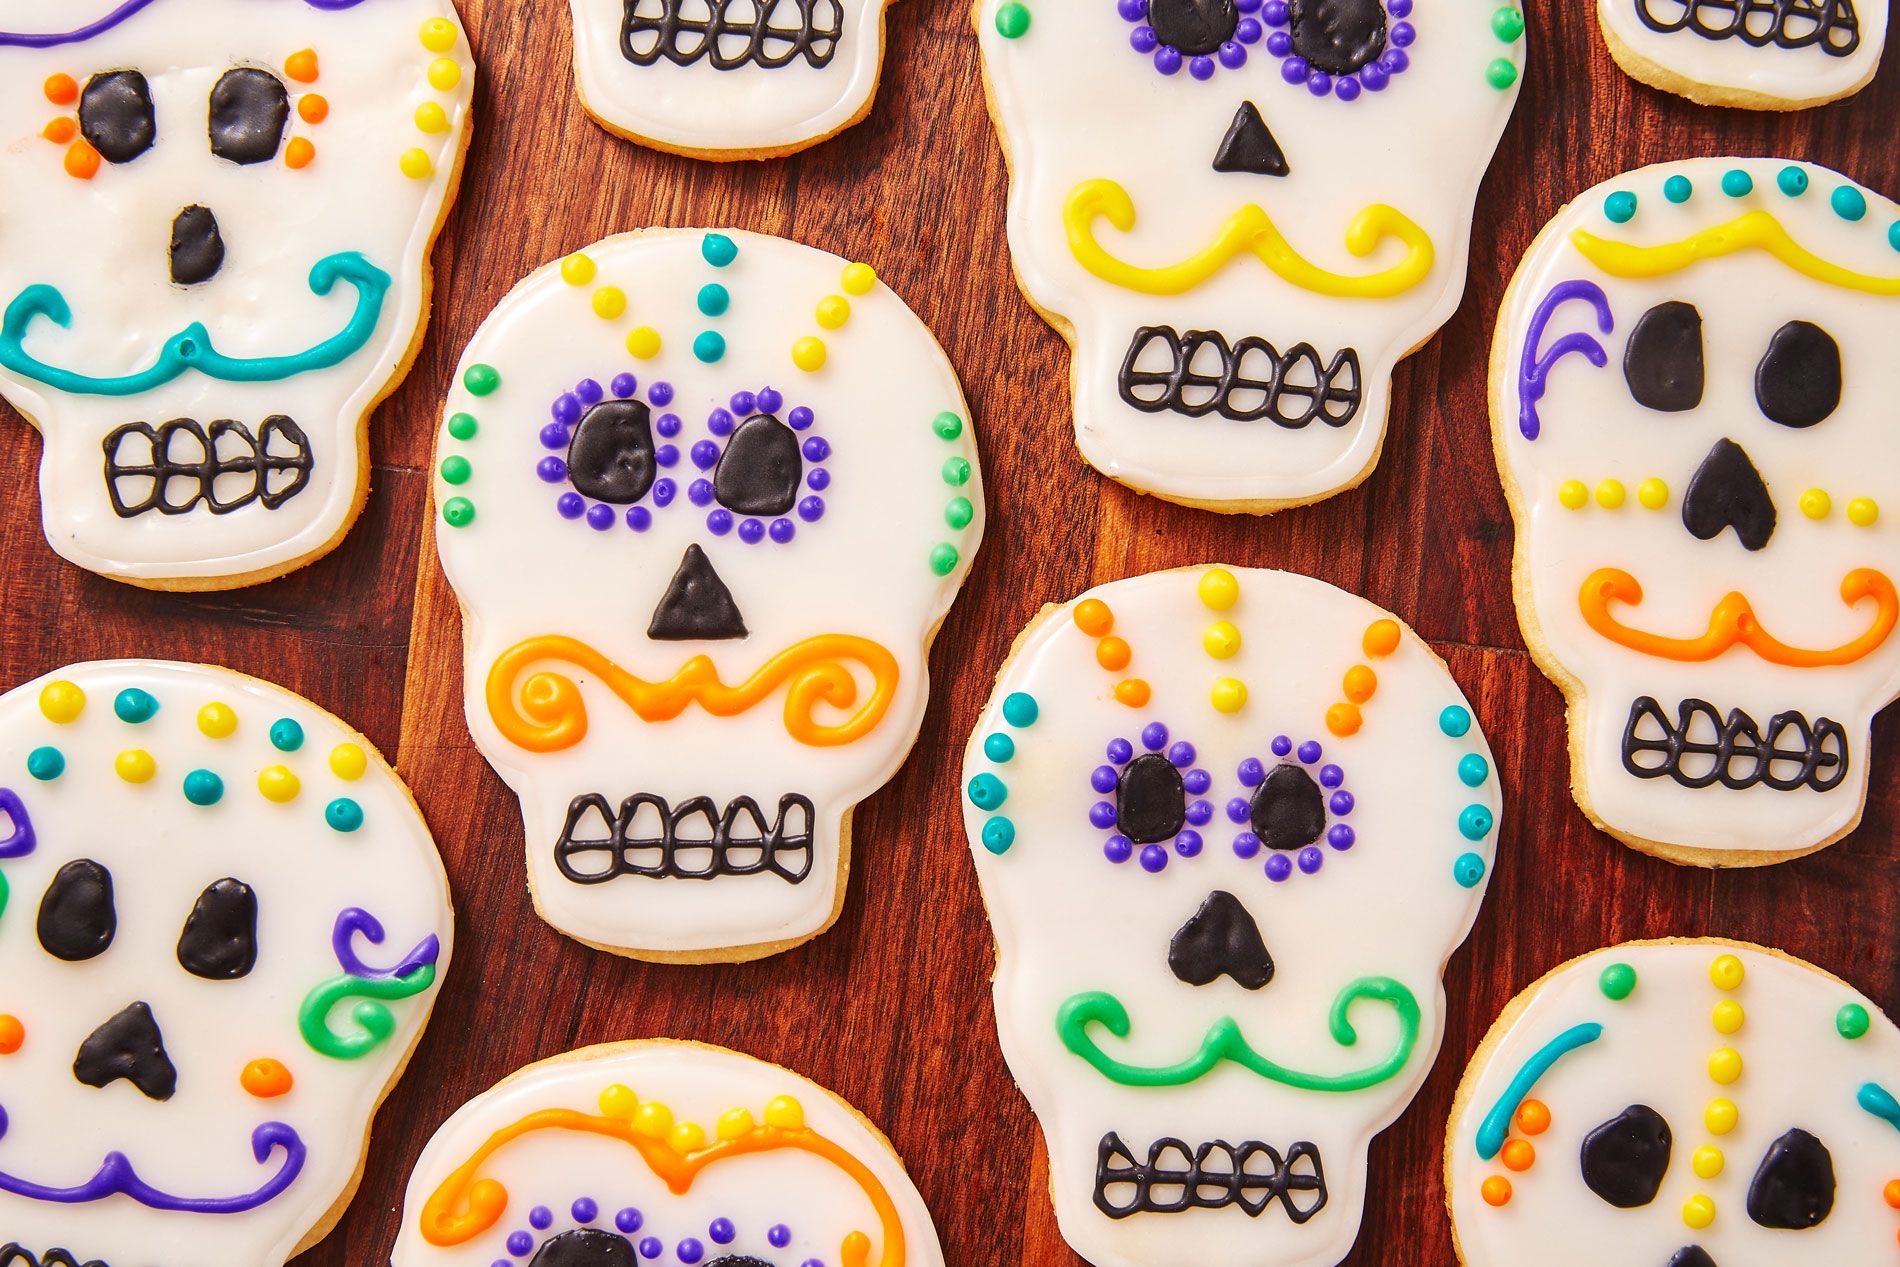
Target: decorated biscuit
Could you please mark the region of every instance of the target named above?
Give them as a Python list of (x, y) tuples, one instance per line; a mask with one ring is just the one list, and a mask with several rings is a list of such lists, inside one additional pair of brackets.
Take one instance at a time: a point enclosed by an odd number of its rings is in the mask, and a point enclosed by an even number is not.
[(0, 394), (42, 432), (41, 509), (47, 540), (76, 565), (151, 588), (215, 589), (269, 580), (329, 551), (349, 528), (368, 494), (367, 415), (406, 373), (428, 311), (430, 246), (454, 188), (466, 139), (474, 63), (450, 0), (82, 0), (0, 8), (0, 187), (8, 191), (0, 235)]
[(1706, 159), (1636, 170), (1583, 194), (1542, 233), (1516, 275), (1499, 320), (1491, 369), (1494, 442), (1518, 530), (1515, 583), (1519, 620), (1538, 662), (1568, 695), (1574, 792), (1594, 822), (1631, 845), (1681, 863), (1751, 866), (1808, 853), (1842, 836), (1858, 822), (1868, 780), (1870, 718), (1900, 690), (1898, 539), (1890, 517), (1900, 509), (1900, 470), (1865, 455), (1883, 451), (1900, 373), (1889, 347), (1900, 328), (1900, 207), (1821, 167), (1770, 160)]
[(660, 1039), (589, 1047), (529, 1066), (464, 1105), (438, 1130), (418, 1160), (407, 1194), (391, 1267), (897, 1267), (942, 1267), (944, 1259), (929, 1213), (885, 1137), (849, 1104), (816, 1084), (777, 1066), (722, 1048)]
[(600, 124), (616, 134), (665, 151), (718, 160), (774, 157), (806, 149), (861, 121), (869, 113), (881, 73), (886, 0), (569, 0), (574, 24), (574, 66), (582, 104)]
[(1889, 1262), (1900, 1227), (1900, 1080), (1900, 1032), (1871, 1000), (1829, 974), (1779, 951), (1715, 938), (1620, 944), (1568, 962), (1529, 987), (1510, 1004), (1478, 1050), (1457, 1095), (1446, 1143), (1446, 1182), (1460, 1260), (1469, 1267), (1602, 1267), (1741, 1267), (1769, 1263), (1811, 1267)]
[(167, 661), (123, 660), (72, 665), (0, 696), (0, 1262), (130, 1267), (275, 1267), (328, 1233), (356, 1189), (372, 1116), (419, 1041), (452, 947), (449, 890), (431, 837), (402, 782), (358, 733), (289, 691), (225, 670)]
[(1339, 1262), (1356, 1239), (1367, 1188), (1367, 1144), (1408, 1105), (1435, 1059), (1443, 1029), (1441, 971), (1475, 919), (1493, 854), (1500, 796), (1491, 754), (1464, 698), (1431, 648), (1384, 611), (1319, 581), (1285, 572), (1200, 566), (1116, 582), (1044, 612), (1019, 639), (965, 753), (965, 821), (999, 948), (994, 998), (1003, 1053), (1043, 1126), (1056, 1213), (1065, 1240), (1098, 1267), (1311, 1267)]
[(1074, 426), (1084, 460), (1114, 479), (1169, 500), (1229, 512), (1262, 512), (1318, 500), (1363, 481), (1382, 449), (1394, 366), (1448, 320), (1462, 294), (1475, 193), (1517, 96), (1526, 19), (1513, 0), (1227, 0), (1127, 0), (1081, 4), (1046, 0), (978, 0), (976, 13), (991, 108), (1012, 163), (1008, 224), (1013, 266), (1026, 295), (1071, 344)]
[(956, 376), (927, 329), (866, 265), (758, 234), (654, 230), (609, 239), (532, 274), (499, 305), (466, 349), (439, 444), (437, 547), (464, 610), (466, 711), (475, 743), (520, 797), (536, 908), (558, 929), (585, 942), (643, 959), (753, 959), (810, 939), (833, 923), (843, 898), (852, 806), (891, 776), (916, 738), (927, 699), (926, 648), (969, 568), (984, 522), (974, 439)]
[(1638, 80), (1704, 104), (1767, 110), (1792, 110), (1821, 104), (1856, 93), (1872, 80), (1882, 56), (1889, 18), (1889, 0), (1597, 0), (1598, 17), (1612, 55), (1625, 72)]

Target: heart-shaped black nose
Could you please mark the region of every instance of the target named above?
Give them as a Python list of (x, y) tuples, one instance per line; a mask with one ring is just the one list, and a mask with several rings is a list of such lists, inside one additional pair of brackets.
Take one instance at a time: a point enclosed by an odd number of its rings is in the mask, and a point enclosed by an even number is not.
[(147, 1097), (159, 1101), (170, 1100), (176, 1089), (177, 1073), (167, 1053), (160, 1029), (148, 1003), (134, 1002), (100, 1025), (80, 1046), (73, 1066), (74, 1078), (86, 1085), (103, 1088), (120, 1079), (127, 1079)]
[(1740, 541), (1751, 552), (1766, 547), (1776, 527), (1776, 508), (1759, 472), (1741, 446), (1726, 438), (1717, 440), (1690, 481), (1683, 499), (1682, 515), (1685, 528), (1698, 539), (1708, 541), (1732, 527)]
[(1227, 891), (1214, 891), (1172, 937), (1168, 958), (1170, 969), (1179, 980), (1196, 986), (1209, 984), (1225, 974), (1247, 990), (1259, 990), (1271, 981), (1275, 969), (1256, 922), (1237, 897)]
[(169, 253), (171, 281), (180, 285), (194, 285), (210, 280), (223, 266), (225, 251), (217, 219), (211, 210), (201, 205), (191, 205), (179, 211), (173, 220)]
[(653, 614), (647, 634), (653, 640), (713, 640), (746, 638), (748, 630), (729, 588), (716, 571), (701, 547), (695, 542), (687, 547), (681, 562)]

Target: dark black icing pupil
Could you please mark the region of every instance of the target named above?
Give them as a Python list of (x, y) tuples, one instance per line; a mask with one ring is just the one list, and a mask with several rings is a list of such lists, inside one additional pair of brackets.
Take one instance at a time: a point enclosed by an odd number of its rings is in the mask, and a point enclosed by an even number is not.
[(1668, 413), (1694, 409), (1701, 401), (1705, 385), (1703, 321), (1696, 306), (1682, 301), (1669, 301), (1650, 308), (1636, 323), (1627, 345), (1624, 360), (1624, 376), (1635, 401), (1647, 408)]
[(251, 887), (231, 877), (208, 886), (197, 900), (186, 921), (177, 945), (177, 961), (191, 974), (208, 980), (230, 980), (245, 977), (256, 964), (258, 901)]
[(1668, 1169), (1672, 1148), (1672, 1133), (1664, 1117), (1646, 1105), (1631, 1105), (1619, 1115), (1590, 1131), (1581, 1148), (1581, 1171), (1586, 1186), (1608, 1204), (1623, 1209), (1643, 1207), (1655, 1199)]
[(1843, 371), (1839, 345), (1825, 330), (1807, 321), (1791, 321), (1780, 328), (1773, 337), (1756, 371), (1756, 395), (1761, 412), (1772, 421), (1793, 428), (1807, 428), (1827, 418), (1839, 406), (1843, 385)]
[(211, 152), (218, 157), (244, 166), (273, 160), (280, 146), (290, 110), (288, 95), (283, 83), (268, 72), (253, 68), (238, 68), (226, 72), (215, 85), (209, 97), (209, 132)]
[(1355, 72), (1377, 59), (1386, 45), (1387, 17), (1382, 0), (1293, 0), (1289, 14), (1294, 52), (1317, 69), (1335, 75)]
[(1213, 891), (1194, 915), (1187, 920), (1171, 939), (1168, 958), (1171, 971), (1182, 982), (1198, 986), (1210, 984), (1224, 974), (1246, 989), (1258, 990), (1270, 982), (1276, 969), (1254, 918), (1231, 892)]
[(583, 1228), (562, 1233), (545, 1242), (531, 1260), (530, 1267), (638, 1267), (633, 1245), (623, 1236), (597, 1229)]
[(1685, 527), (1699, 540), (1711, 540), (1731, 526), (1744, 546), (1751, 551), (1763, 549), (1773, 535), (1777, 520), (1777, 511), (1763, 479), (1743, 448), (1725, 437), (1717, 441), (1691, 479), (1684, 495), (1682, 514)]
[(173, 220), (169, 253), (171, 281), (181, 285), (191, 285), (207, 281), (219, 271), (224, 260), (225, 249), (216, 217), (207, 207), (194, 205), (182, 209)]
[(1834, 1205), (1836, 1182), (1830, 1151), (1816, 1136), (1797, 1127), (1785, 1133), (1771, 1145), (1752, 1182), (1746, 1206), (1750, 1219), (1763, 1227), (1788, 1230), (1804, 1230), (1817, 1226), (1829, 1216)]
[(1179, 771), (1161, 754), (1148, 753), (1135, 758), (1121, 771), (1116, 790), (1117, 830), (1138, 845), (1172, 839), (1185, 825), (1184, 783)]
[(743, 422), (730, 438), (713, 474), (714, 495), (719, 504), (736, 513), (754, 515), (781, 515), (793, 509), (803, 468), (797, 435), (772, 415), (758, 415)]
[(569, 478), (576, 490), (599, 501), (614, 504), (632, 504), (645, 495), (655, 481), (655, 452), (648, 405), (635, 400), (608, 400), (594, 404), (583, 414), (570, 442), (567, 459)]
[(156, 131), (154, 107), (147, 79), (137, 71), (122, 70), (93, 75), (82, 93), (78, 111), (80, 127), (84, 137), (106, 161), (116, 164), (128, 162), (144, 153), (154, 144)]
[(735, 639), (747, 637), (747, 628), (729, 588), (713, 567), (700, 545), (693, 543), (688, 546), (676, 571), (656, 608), (647, 632), (648, 637), (655, 640)]
[(1282, 851), (1297, 850), (1317, 841), (1326, 827), (1326, 812), (1323, 794), (1311, 776), (1300, 766), (1283, 764), (1274, 768), (1252, 797), (1250, 823), (1253, 832), (1267, 848)]
[(86, 1085), (102, 1088), (122, 1078), (132, 1082), (146, 1097), (161, 1101), (170, 1099), (176, 1090), (176, 1071), (165, 1048), (161, 1032), (149, 1005), (142, 1001), (133, 1003), (99, 1026), (81, 1045), (72, 1068), (76, 1079)]
[(1212, 54), (1234, 36), (1240, 18), (1234, 0), (1150, 0), (1149, 22), (1160, 42), (1190, 56)]
[(43, 898), (38, 913), (37, 934), (46, 952), (66, 962), (80, 962), (96, 957), (109, 947), (117, 931), (112, 875), (104, 866), (88, 858), (67, 863), (56, 873)]

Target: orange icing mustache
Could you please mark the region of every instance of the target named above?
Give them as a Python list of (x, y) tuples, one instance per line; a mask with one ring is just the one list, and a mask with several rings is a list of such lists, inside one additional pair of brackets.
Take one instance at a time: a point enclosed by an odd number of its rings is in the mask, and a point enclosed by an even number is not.
[(1796, 647), (1776, 639), (1764, 629), (1746, 597), (1737, 591), (1727, 594), (1713, 608), (1706, 631), (1691, 637), (1673, 637), (1636, 629), (1619, 621), (1609, 608), (1613, 601), (1632, 606), (1642, 603), (1643, 590), (1634, 577), (1620, 569), (1604, 567), (1593, 571), (1582, 585), (1578, 598), (1585, 622), (1604, 638), (1645, 655), (1685, 662), (1708, 662), (1740, 643), (1767, 662), (1795, 669), (1848, 665), (1872, 653), (1886, 641), (1900, 619), (1900, 598), (1892, 581), (1877, 569), (1857, 568), (1845, 575), (1840, 590), (1843, 601), (1851, 608), (1870, 596), (1877, 603), (1874, 621), (1863, 634), (1837, 647), (1816, 649)]

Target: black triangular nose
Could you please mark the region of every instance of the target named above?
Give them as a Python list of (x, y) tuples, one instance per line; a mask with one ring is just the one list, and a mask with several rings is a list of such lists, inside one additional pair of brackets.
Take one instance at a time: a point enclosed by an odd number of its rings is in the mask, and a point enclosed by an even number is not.
[(1239, 107), (1213, 161), (1214, 170), (1221, 172), (1238, 172), (1287, 177), (1291, 169), (1283, 152), (1254, 103), (1247, 101)]
[(729, 589), (717, 573), (701, 547), (696, 543), (690, 545), (653, 614), (646, 636), (655, 640), (709, 640), (746, 638), (748, 630)]
[(1743, 448), (1725, 437), (1713, 446), (1690, 481), (1683, 499), (1682, 515), (1685, 528), (1699, 540), (1710, 540), (1732, 526), (1739, 540), (1751, 552), (1766, 547), (1776, 526), (1776, 509), (1764, 482)]
[(1691, 1245), (1679, 1250), (1669, 1261), (1666, 1267), (1718, 1267), (1714, 1259), (1699, 1245)]
[(179, 211), (173, 221), (169, 253), (171, 281), (180, 285), (192, 285), (204, 282), (216, 275), (224, 261), (225, 249), (216, 217), (210, 209), (201, 205), (191, 205)]
[(1237, 897), (1227, 891), (1214, 891), (1173, 936), (1167, 961), (1177, 979), (1196, 986), (1209, 984), (1224, 974), (1248, 990), (1259, 990), (1271, 981), (1275, 966), (1264, 944), (1258, 925)]
[(169, 1100), (175, 1092), (177, 1073), (167, 1053), (159, 1027), (148, 1004), (142, 1001), (133, 1003), (99, 1026), (80, 1046), (73, 1067), (74, 1077), (85, 1085), (102, 1088), (122, 1078), (132, 1082), (146, 1097), (160, 1101)]

